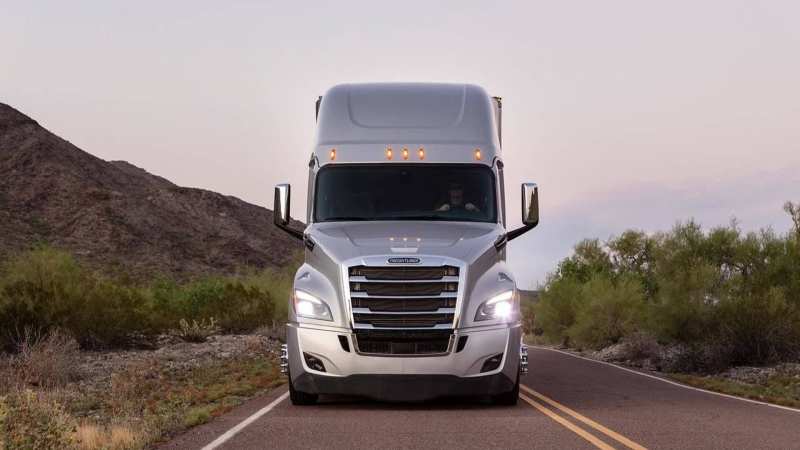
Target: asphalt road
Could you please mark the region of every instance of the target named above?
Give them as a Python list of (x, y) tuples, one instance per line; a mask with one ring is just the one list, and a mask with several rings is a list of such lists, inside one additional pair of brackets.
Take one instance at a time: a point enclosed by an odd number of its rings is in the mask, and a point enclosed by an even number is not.
[(480, 404), (473, 401), (446, 401), (422, 404), (391, 404), (349, 399), (323, 399), (317, 406), (292, 407), (283, 388), (248, 403), (213, 422), (194, 429), (164, 445), (164, 449), (261, 449), (268, 448), (339, 449), (370, 448), (393, 449), (407, 448), (454, 449), (572, 449), (646, 448), (655, 449), (783, 449), (800, 448), (800, 412), (703, 392), (608, 365), (545, 349), (529, 348), (530, 373), (522, 378), (521, 400), (516, 407), (502, 407)]

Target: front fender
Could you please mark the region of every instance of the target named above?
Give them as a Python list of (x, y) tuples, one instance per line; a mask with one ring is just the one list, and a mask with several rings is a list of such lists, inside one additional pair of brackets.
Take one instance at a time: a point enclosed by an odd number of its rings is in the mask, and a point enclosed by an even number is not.
[(329, 278), (312, 266), (306, 263), (299, 268), (295, 276), (293, 287), (311, 294), (324, 301), (330, 309), (333, 321), (311, 319), (304, 317), (298, 317), (295, 313), (291, 297), (289, 300), (289, 322), (319, 325), (323, 326), (348, 327), (349, 320), (337, 290)]
[(495, 326), (506, 322), (495, 320), (475, 321), (476, 314), (481, 304), (492, 297), (505, 291), (511, 290), (515, 292), (513, 303), (513, 308), (515, 312), (512, 325), (519, 323), (519, 297), (516, 291), (516, 282), (506, 263), (502, 261), (497, 261), (484, 270), (479, 267), (470, 267), (469, 273), (480, 273), (481, 275), (473, 282), (468, 283), (469, 290), (465, 293), (465, 305), (463, 309), (463, 314), (460, 326), (464, 328), (483, 326)]

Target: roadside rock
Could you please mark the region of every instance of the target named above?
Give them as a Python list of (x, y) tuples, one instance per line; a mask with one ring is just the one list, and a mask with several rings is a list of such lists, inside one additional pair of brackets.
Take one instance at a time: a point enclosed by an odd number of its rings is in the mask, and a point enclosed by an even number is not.
[(743, 366), (731, 368), (719, 374), (720, 376), (734, 381), (751, 384), (765, 384), (770, 377), (777, 375), (785, 376), (800, 379), (800, 363), (785, 363), (780, 365), (761, 367)]
[(266, 358), (278, 360), (280, 352), (280, 342), (267, 336), (251, 335), (218, 335), (209, 337), (206, 342), (198, 343), (184, 342), (172, 336), (163, 335), (156, 338), (159, 346), (156, 350), (130, 350), (91, 352), (81, 352), (79, 359), (80, 370), (83, 375), (81, 385), (91, 385), (96, 388), (109, 382), (112, 374), (117, 373), (132, 365), (149, 363), (156, 364), (170, 372), (181, 372), (217, 361), (222, 361), (244, 355), (262, 354)]

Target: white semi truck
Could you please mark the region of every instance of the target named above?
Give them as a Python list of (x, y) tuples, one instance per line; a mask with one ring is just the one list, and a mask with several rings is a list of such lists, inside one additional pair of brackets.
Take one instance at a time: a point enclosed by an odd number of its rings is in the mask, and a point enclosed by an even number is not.
[(538, 189), (534, 183), (522, 184), (522, 228), (507, 230), (501, 135), (501, 101), (478, 86), (455, 84), (381, 83), (337, 85), (317, 100), (317, 133), (309, 163), (306, 227), (303, 231), (291, 228), (289, 184), (275, 186), (274, 224), (305, 243), (305, 261), (295, 275), (289, 310), (286, 343), (282, 351), (282, 370), (288, 374), (291, 401), (297, 405), (315, 403), (320, 394), (347, 394), (387, 400), (417, 401), (443, 396), (487, 396), (500, 405), (517, 403), (520, 373), (527, 371), (527, 353), (522, 341), (519, 300), (515, 279), (506, 263), (506, 243), (538, 225)]

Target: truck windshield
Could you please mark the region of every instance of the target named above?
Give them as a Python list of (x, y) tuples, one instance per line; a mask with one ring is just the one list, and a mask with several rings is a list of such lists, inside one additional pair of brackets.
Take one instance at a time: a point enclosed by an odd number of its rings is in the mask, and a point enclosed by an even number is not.
[(322, 168), (317, 175), (314, 211), (314, 218), (317, 222), (340, 221), (410, 220), (464, 221), (475, 222), (496, 222), (497, 218), (494, 174), (489, 167), (474, 165), (451, 165), (394, 164), (390, 165), (368, 165), (330, 166)]

